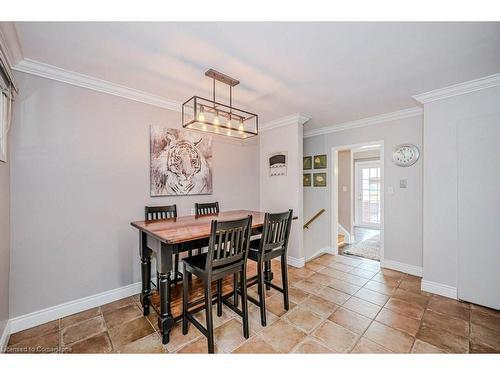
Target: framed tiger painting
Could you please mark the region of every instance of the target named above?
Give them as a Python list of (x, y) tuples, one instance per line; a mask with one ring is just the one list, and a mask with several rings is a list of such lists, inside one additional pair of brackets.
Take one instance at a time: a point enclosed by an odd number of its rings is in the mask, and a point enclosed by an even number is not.
[(150, 126), (150, 193), (152, 197), (163, 196), (195, 195), (212, 194), (212, 159), (213, 155), (212, 144), (212, 136), (205, 134), (179, 129), (175, 129), (159, 126)]

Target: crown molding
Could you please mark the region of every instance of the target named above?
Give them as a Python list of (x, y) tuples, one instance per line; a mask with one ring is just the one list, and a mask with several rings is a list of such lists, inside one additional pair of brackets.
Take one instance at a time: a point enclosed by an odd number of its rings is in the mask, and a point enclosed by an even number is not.
[(13, 22), (0, 22), (0, 53), (1, 59), (5, 61), (8, 76), (13, 85), (15, 90), (17, 91), (17, 86), (16, 81), (13, 75), (11, 70), (14, 65), (22, 59), (22, 52), (17, 33), (15, 26)]
[(500, 73), (465, 82), (449, 86), (413, 96), (416, 101), (423, 104), (427, 103), (473, 92), (493, 87), (500, 85)]
[(46, 78), (84, 88), (112, 95), (166, 109), (179, 112), (181, 111), (181, 103), (176, 101), (170, 100), (159, 96), (135, 89), (86, 75), (61, 68), (30, 59), (24, 58), (12, 68), (13, 70)]
[(303, 125), (311, 119), (311, 116), (301, 113), (297, 113), (275, 120), (262, 124), (258, 127), (260, 131), (265, 131), (284, 126), (291, 125)]
[(397, 120), (423, 115), (423, 109), (420, 107), (413, 107), (405, 109), (361, 119), (338, 124), (304, 131), (304, 138), (347, 130), (357, 128), (364, 127)]

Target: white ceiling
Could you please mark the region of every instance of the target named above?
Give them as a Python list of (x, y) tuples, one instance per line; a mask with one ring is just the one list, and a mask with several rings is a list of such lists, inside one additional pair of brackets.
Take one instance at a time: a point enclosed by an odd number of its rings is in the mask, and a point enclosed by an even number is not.
[(258, 113), (264, 123), (298, 111), (312, 116), (312, 120), (305, 127), (310, 129), (358, 119), (415, 106), (412, 95), (500, 72), (500, 23), (219, 23), (45, 23), (24, 22), (15, 24), (24, 57), (99, 78), (181, 102), (196, 94), (209, 97), (212, 81), (203, 74), (209, 68), (214, 68), (240, 80), (241, 84), (234, 91), (235, 105)]

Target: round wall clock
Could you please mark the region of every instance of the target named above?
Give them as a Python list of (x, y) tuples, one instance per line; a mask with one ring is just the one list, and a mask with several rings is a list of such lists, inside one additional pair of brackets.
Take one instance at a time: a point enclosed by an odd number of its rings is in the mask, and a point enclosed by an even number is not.
[(410, 144), (402, 144), (395, 147), (393, 151), (392, 157), (394, 164), (404, 167), (408, 167), (414, 164), (418, 160), (419, 156), (419, 150), (416, 145)]

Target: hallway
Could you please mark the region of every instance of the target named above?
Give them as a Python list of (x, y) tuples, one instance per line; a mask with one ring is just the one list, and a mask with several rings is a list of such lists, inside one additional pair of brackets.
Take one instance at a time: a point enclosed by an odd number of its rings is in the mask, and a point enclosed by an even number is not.
[(380, 230), (376, 229), (359, 227), (354, 227), (354, 242), (350, 244), (345, 244), (343, 248), (339, 249), (340, 254), (345, 254), (357, 256), (378, 261), (380, 260)]

